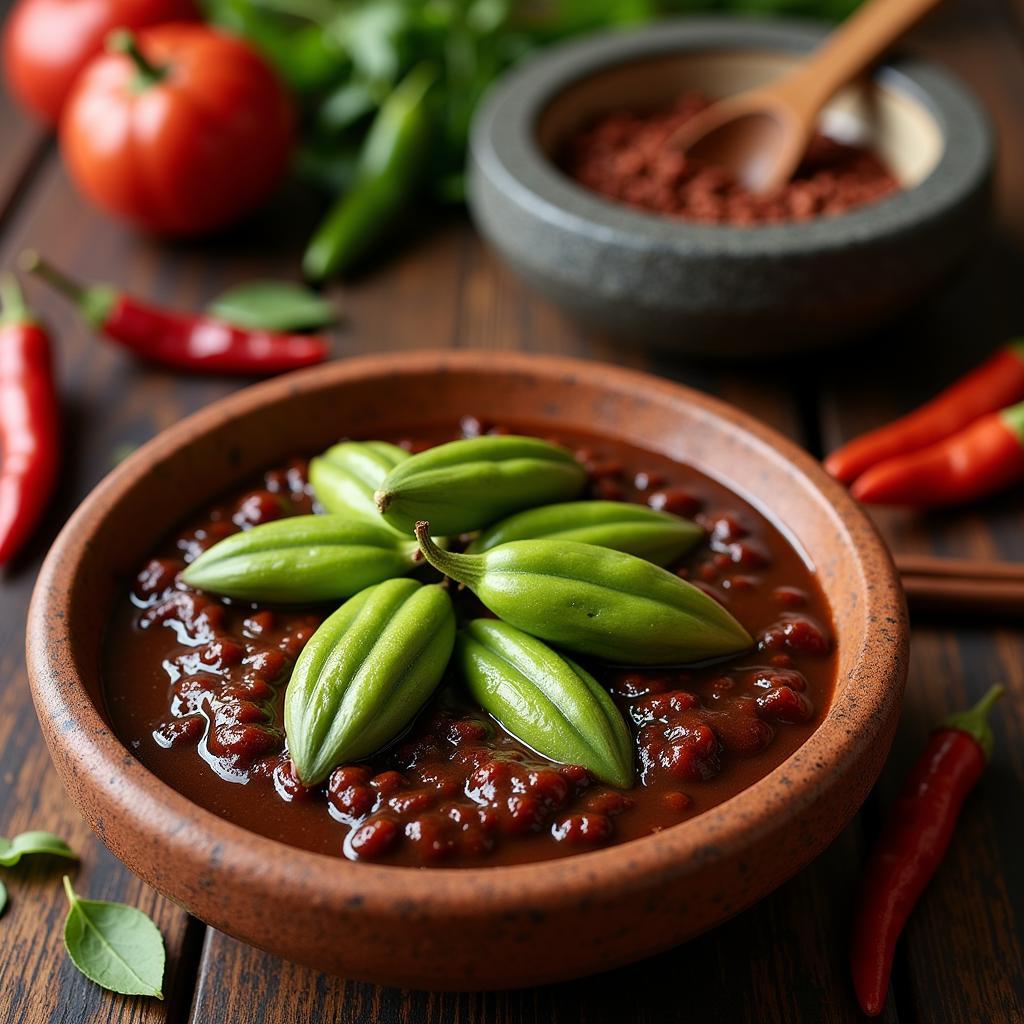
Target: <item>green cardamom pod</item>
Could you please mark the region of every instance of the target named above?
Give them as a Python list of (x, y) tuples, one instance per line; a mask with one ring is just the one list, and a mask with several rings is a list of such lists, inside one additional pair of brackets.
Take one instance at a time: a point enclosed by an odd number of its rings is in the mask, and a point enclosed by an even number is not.
[(560, 763), (582, 765), (603, 782), (625, 789), (633, 784), (633, 748), (630, 734), (620, 712), (605, 689), (585, 669), (562, 657), (541, 641), (502, 621), (479, 619), (468, 623), (457, 637), (455, 658), (470, 693), (506, 730), (545, 757)]
[(671, 565), (700, 540), (704, 532), (698, 524), (670, 513), (628, 502), (592, 500), (560, 503), (526, 510), (501, 521), (483, 532), (468, 548), (469, 553), (479, 553), (511, 541), (532, 539), (567, 540), (623, 551), (662, 566)]
[(395, 445), (382, 441), (346, 441), (333, 446), (310, 461), (309, 476), (315, 497), (328, 513), (355, 513), (378, 519), (379, 515), (374, 499), (374, 494), (392, 469), (401, 462), (409, 458), (409, 453)]
[(449, 535), (480, 529), (514, 512), (576, 496), (584, 486), (587, 473), (568, 450), (534, 438), (511, 436), (488, 436), (447, 443), (411, 456), (391, 471), (375, 495), (376, 506), (392, 526), (411, 535), (418, 520), (429, 520), (436, 534)]
[(423, 556), (442, 573), (470, 588), (485, 606), (508, 623), (558, 646), (620, 664), (685, 664), (738, 653), (752, 646), (752, 639), (740, 623), (718, 602), (671, 572), (630, 554), (578, 542), (540, 539), (510, 542), (479, 554), (460, 554), (443, 551), (430, 539), (426, 522), (415, 525)]
[(306, 644), (295, 665), (284, 699), (284, 722), (290, 757), (302, 782), (309, 786), (321, 781), (339, 764), (363, 759), (390, 743), (407, 727), (441, 681), (452, 652), (455, 635), (455, 617), (450, 598), (441, 585), (424, 585), (412, 579), (393, 579), (365, 589), (345, 603), (324, 622)]
[(421, 562), (415, 543), (378, 521), (343, 515), (303, 515), (276, 520), (227, 537), (210, 548), (189, 565), (181, 577), (189, 586), (241, 600), (292, 603), (344, 599), (375, 583), (411, 572)]

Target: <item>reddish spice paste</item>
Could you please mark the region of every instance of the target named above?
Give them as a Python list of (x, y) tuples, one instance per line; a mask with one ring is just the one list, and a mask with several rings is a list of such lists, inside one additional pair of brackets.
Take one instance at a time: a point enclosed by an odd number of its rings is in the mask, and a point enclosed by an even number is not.
[(865, 148), (845, 144), (819, 133), (814, 136), (805, 159), (791, 182), (771, 195), (754, 195), (735, 181), (726, 170), (689, 159), (666, 143), (673, 132), (711, 104), (708, 98), (698, 93), (686, 93), (670, 107), (647, 111), (612, 111), (575, 133), (567, 142), (562, 161), (563, 169), (578, 182), (612, 200), (647, 211), (700, 222), (744, 226), (800, 221), (841, 214), (891, 195), (900, 189), (897, 179), (878, 156)]

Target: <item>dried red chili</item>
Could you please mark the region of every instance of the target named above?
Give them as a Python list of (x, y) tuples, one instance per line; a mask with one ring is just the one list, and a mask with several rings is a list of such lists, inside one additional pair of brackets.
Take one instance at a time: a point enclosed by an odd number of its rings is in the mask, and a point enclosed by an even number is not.
[(978, 781), (992, 753), (993, 738), (986, 714), (1003, 693), (1002, 687), (996, 685), (973, 709), (948, 717), (931, 736), (928, 745), (910, 773), (873, 850), (864, 873), (853, 928), (851, 948), (851, 968), (858, 1000), (865, 1014), (878, 1015), (884, 1006), (897, 939), (920, 895), (936, 871), (948, 847), (964, 799)]
[(893, 422), (854, 439), (831, 454), (825, 461), (826, 469), (841, 482), (849, 484), (877, 463), (892, 457), (909, 454), (949, 437), (984, 415), (995, 412), (1024, 399), (1024, 341), (1019, 340), (1006, 345), (983, 363), (917, 410)]
[(0, 465), (0, 565), (6, 565), (28, 539), (46, 507), (55, 483), (59, 453), (59, 421), (58, 402), (53, 378), (49, 337), (27, 309), (14, 277), (6, 276), (0, 283), (2, 310), (0, 317), (0, 447), (2, 454)]
[(178, 369), (197, 372), (255, 375), (268, 375), (322, 362), (328, 355), (327, 340), (319, 336), (242, 329), (217, 318), (201, 314), (187, 314), (146, 304), (107, 285), (79, 286), (35, 253), (24, 254), (22, 266), (41, 277), (71, 299), (89, 322), (108, 337), (148, 360)]
[(919, 451), (883, 460), (856, 479), (850, 493), (865, 503), (927, 507), (967, 503), (993, 494), (1024, 479), (1024, 402), (976, 420), (959, 432)]
[(900, 189), (897, 180), (877, 155), (859, 146), (846, 145), (818, 133), (813, 139), (803, 163), (793, 180), (778, 192), (767, 196), (754, 195), (729, 177), (725, 170), (690, 160), (666, 143), (668, 136), (711, 103), (707, 97), (693, 92), (685, 94), (670, 108), (643, 112), (612, 111), (570, 137), (562, 162), (563, 169), (578, 182), (612, 200), (652, 212), (690, 220), (737, 225), (754, 225), (808, 220), (818, 216), (840, 214), (884, 197)]

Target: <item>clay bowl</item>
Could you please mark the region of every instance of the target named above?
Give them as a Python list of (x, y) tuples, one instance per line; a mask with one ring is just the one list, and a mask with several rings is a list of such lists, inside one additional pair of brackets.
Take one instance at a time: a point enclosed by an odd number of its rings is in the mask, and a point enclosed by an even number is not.
[[(606, 365), (490, 352), (427, 352), (341, 362), (261, 384), (224, 399), (164, 432), (114, 470), (72, 516), (46, 560), (30, 607), (28, 657), (33, 697), (51, 756), (72, 800), (113, 853), (152, 886), (219, 930), (298, 962), (353, 978), (417, 988), (478, 989), (520, 986), (579, 976), (645, 957), (700, 933), (764, 896), (818, 854), (852, 817), (876, 779), (891, 743), (905, 680), (908, 634), (902, 593), (890, 557), (865, 516), (809, 456), (766, 427), (712, 398), (656, 378)], [(751, 788), (702, 816), (646, 838), (609, 849), (527, 866), (445, 870), (374, 866), (305, 852), (247, 832), (190, 803), (147, 771), (113, 735), (103, 708), (99, 670), (101, 643), (113, 600), (157, 541), (190, 513), (258, 471), (299, 451), (316, 451), (348, 433), (365, 436), (482, 409), (495, 417), (525, 419), (551, 428), (586, 427), (693, 463), (769, 513), (802, 547), (818, 571), (833, 614), (839, 659), (837, 695), (822, 725), (789, 760)]]
[(843, 215), (784, 225), (741, 228), (673, 220), (607, 201), (568, 178), (555, 164), (564, 140), (578, 127), (606, 111), (662, 105), (695, 88), (714, 98), (727, 96), (776, 76), (819, 43), (829, 29), (805, 23), (733, 18), (680, 18), (630, 32), (605, 32), (550, 48), (500, 81), (474, 117), (468, 185), (471, 210), (481, 233), (533, 287), (588, 324), (631, 341), (709, 355), (769, 355), (830, 345), (864, 333), (912, 306), (964, 259), (985, 229), (994, 148), (986, 114), (956, 80), (934, 65), (916, 60), (884, 64), (867, 83), (841, 93), (823, 114), (824, 130), (840, 139), (868, 145), (881, 154), (904, 186), (902, 193)]

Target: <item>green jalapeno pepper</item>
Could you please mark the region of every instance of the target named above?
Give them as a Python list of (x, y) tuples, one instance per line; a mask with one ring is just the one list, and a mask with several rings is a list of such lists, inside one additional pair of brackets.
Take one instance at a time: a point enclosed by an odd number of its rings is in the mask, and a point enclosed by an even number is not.
[(318, 784), (336, 765), (365, 758), (396, 738), (414, 717), (440, 682), (451, 656), (455, 634), (455, 618), (450, 599), (442, 587), (399, 578), (367, 588), (346, 602), (322, 624), (299, 655), (285, 694), (284, 721), (289, 752), (299, 778), (306, 785)]
[(442, 573), (470, 588), (486, 607), (508, 623), (560, 647), (621, 664), (684, 664), (739, 653), (752, 645), (752, 639), (740, 623), (717, 601), (667, 570), (627, 553), (569, 541), (535, 540), (510, 542), (480, 554), (459, 554), (442, 551), (429, 537), (427, 522), (419, 522), (415, 529), (424, 557)]
[(698, 542), (705, 532), (697, 524), (670, 513), (627, 502), (591, 500), (555, 504), (526, 510), (501, 521), (483, 532), (468, 548), (469, 553), (479, 553), (511, 541), (530, 539), (570, 540), (626, 552), (663, 566), (671, 564)]
[(512, 436), (488, 436), (447, 443), (418, 453), (396, 466), (388, 475), (374, 499), (382, 515), (393, 527), (411, 535), (418, 520), (428, 519), (438, 534), (451, 535), (482, 528), (515, 511), (576, 496), (586, 481), (586, 472), (567, 450), (535, 438)]
[(379, 514), (374, 499), (374, 494), (394, 467), (409, 458), (409, 453), (395, 445), (382, 441), (348, 441), (337, 444), (310, 461), (309, 478), (316, 498), (328, 513), (356, 513), (379, 521)]
[(416, 544), (379, 521), (340, 515), (301, 515), (265, 523), (223, 539), (193, 561), (181, 576), (188, 585), (214, 593), (243, 600), (294, 603), (344, 599), (375, 583), (411, 572), (420, 562)]
[(583, 765), (599, 780), (621, 788), (630, 787), (633, 775), (633, 749), (628, 728), (610, 696), (590, 674), (537, 639), (499, 620), (479, 619), (468, 623), (457, 637), (455, 658), (469, 692), (505, 729), (545, 757), (560, 763)]
[(426, 63), (415, 67), (396, 87), (380, 108), (364, 142), (353, 187), (337, 201), (311, 239), (303, 259), (303, 271), (312, 281), (321, 281), (336, 273), (348, 272), (364, 257), (391, 227), (420, 184), (426, 167), (431, 141), (431, 125), (427, 97), (436, 77), (435, 69)]

